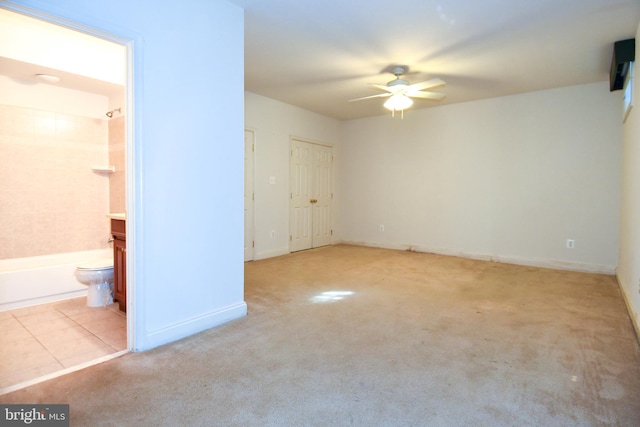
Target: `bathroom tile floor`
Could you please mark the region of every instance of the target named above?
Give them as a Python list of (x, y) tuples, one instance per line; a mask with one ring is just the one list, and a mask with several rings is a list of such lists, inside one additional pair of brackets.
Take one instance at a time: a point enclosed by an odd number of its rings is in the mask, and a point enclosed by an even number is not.
[(119, 311), (117, 303), (103, 307), (87, 307), (85, 297), (81, 297), (24, 308), (0, 312), (0, 389), (11, 386), (106, 356), (127, 349), (127, 337), (126, 314)]

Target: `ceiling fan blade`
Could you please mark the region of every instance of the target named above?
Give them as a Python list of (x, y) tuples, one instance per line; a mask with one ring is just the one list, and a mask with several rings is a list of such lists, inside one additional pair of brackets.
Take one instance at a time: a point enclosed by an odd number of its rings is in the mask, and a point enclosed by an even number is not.
[(409, 85), (406, 89), (409, 92), (435, 88), (445, 86), (446, 83), (442, 80), (438, 78), (435, 78), (430, 80), (417, 83)]
[(349, 102), (351, 102), (363, 100), (373, 98), (384, 97), (388, 97), (392, 95), (391, 93), (386, 93), (382, 94), (379, 94), (363, 97), (349, 100)]
[(419, 91), (415, 92), (409, 93), (406, 95), (412, 98), (418, 98), (434, 100), (442, 100), (445, 96), (445, 94), (433, 92), (424, 92)]
[(369, 86), (382, 90), (388, 92), (394, 92), (395, 90), (394, 88), (386, 85), (377, 84), (369, 83)]

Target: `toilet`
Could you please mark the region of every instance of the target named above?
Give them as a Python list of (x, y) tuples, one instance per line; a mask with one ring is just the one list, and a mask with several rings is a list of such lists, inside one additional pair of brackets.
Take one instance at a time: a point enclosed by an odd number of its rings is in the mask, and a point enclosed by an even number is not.
[(114, 271), (112, 258), (106, 258), (96, 261), (87, 262), (77, 266), (76, 271), (76, 279), (81, 283), (88, 286), (87, 302), (87, 306), (92, 307), (102, 307), (113, 303), (113, 283)]

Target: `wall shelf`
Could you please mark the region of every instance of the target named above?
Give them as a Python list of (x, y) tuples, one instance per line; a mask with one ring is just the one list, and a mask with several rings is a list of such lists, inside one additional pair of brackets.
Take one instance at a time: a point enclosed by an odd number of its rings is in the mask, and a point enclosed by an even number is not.
[(115, 166), (92, 166), (92, 170), (95, 172), (102, 172), (111, 173), (115, 172)]

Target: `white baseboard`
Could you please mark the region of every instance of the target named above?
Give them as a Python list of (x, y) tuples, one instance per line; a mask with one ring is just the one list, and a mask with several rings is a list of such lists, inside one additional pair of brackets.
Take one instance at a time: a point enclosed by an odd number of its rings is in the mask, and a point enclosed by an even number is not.
[(150, 332), (140, 340), (136, 340), (136, 345), (133, 350), (135, 352), (145, 351), (189, 336), (220, 325), (247, 315), (247, 305), (245, 301), (222, 308), (213, 312), (165, 327), (161, 329)]
[[(342, 240), (341, 244), (358, 246), (373, 247), (387, 249), (409, 251), (413, 247), (410, 245), (386, 243), (365, 242), (361, 241), (354, 241)], [(422, 252), (424, 251), (419, 251)]]
[(504, 263), (553, 269), (590, 273), (613, 275), (615, 274), (615, 266), (579, 263), (566, 261), (545, 260), (537, 259), (529, 259), (517, 257), (507, 257), (497, 256), (492, 258), (492, 261)]
[(635, 311), (633, 307), (630, 302), (629, 298), (626, 292), (626, 289), (633, 289), (625, 284), (619, 274), (616, 273), (616, 278), (622, 295), (626, 305), (627, 309), (629, 315), (634, 329), (638, 340), (640, 343), (640, 322), (639, 313)]
[(264, 252), (256, 252), (254, 255), (254, 260), (258, 260), (270, 258), (289, 254), (290, 252), (289, 247), (285, 247), (287, 248), (282, 248), (275, 250)]
[(511, 264), (580, 272), (615, 275), (615, 266), (592, 264), (588, 264), (564, 261), (526, 258), (514, 256), (507, 256), (476, 253), (452, 249), (432, 248), (416, 245), (381, 243), (346, 241), (341, 242), (347, 244), (363, 246), (376, 247), (388, 249), (401, 250), (450, 256)]

